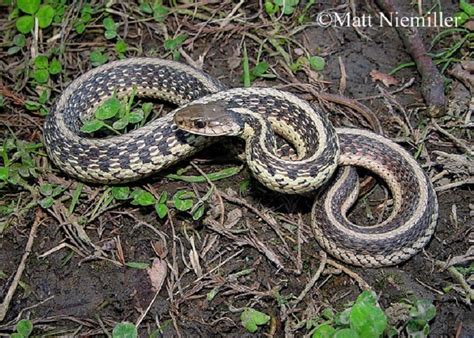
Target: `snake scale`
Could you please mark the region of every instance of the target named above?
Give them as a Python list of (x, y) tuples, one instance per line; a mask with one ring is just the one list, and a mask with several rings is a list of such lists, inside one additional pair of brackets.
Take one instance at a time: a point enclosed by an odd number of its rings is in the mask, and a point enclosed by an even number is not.
[[(131, 58), (100, 66), (75, 79), (56, 101), (45, 122), (44, 139), (48, 154), (55, 164), (66, 173), (83, 181), (108, 184), (122, 183), (141, 179), (178, 162), (218, 140), (221, 135), (238, 136), (246, 140), (246, 157), (249, 168), (257, 179), (268, 188), (283, 193), (305, 193), (324, 186), (312, 208), (312, 226), (315, 237), (321, 246), (331, 254), (348, 263), (366, 267), (377, 267), (397, 264), (406, 260), (422, 249), (431, 238), (436, 226), (438, 207), (436, 195), (429, 179), (413, 157), (399, 145), (377, 134), (360, 129), (333, 128), (325, 114), (307, 102), (290, 93), (270, 88), (241, 88), (227, 89), (218, 81), (203, 72), (181, 63), (153, 58)], [(95, 108), (115, 93), (119, 97), (128, 96), (133, 87), (139, 97), (152, 97), (172, 103), (178, 107), (175, 111), (123, 135), (104, 138), (89, 138), (80, 132), (81, 124), (93, 116)], [(356, 200), (358, 193), (358, 178), (355, 167), (362, 167), (379, 176), (387, 185), (393, 196), (393, 207), (389, 218), (374, 226), (360, 226), (348, 221), (347, 213)], [(282, 158), (276, 154), (275, 133), (281, 136), (295, 147), (297, 159)]]

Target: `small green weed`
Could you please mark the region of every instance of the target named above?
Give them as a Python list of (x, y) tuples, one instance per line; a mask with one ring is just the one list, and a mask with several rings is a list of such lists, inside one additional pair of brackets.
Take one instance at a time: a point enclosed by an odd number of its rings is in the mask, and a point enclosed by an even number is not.
[[(292, 15), (295, 11), (300, 2), (299, 0), (265, 0), (264, 7), (265, 11), (268, 15), (272, 17), (280, 13), (287, 16)], [(297, 20), (299, 24), (301, 24), (306, 21), (306, 17), (307, 13), (312, 6), (316, 3), (316, 0), (310, 0), (306, 2), (306, 3), (303, 9), (300, 13)]]
[(174, 208), (177, 212), (184, 212), (190, 214), (194, 220), (200, 219), (203, 215), (205, 211), (205, 203), (207, 196), (200, 199), (198, 199), (194, 192), (185, 190), (178, 191), (169, 199), (168, 193), (164, 191), (157, 197), (145, 190), (138, 188), (131, 190), (127, 187), (112, 187), (111, 191), (112, 197), (119, 201), (129, 201), (132, 205), (144, 207), (148, 207), (153, 206), (159, 218), (162, 219), (166, 217), (170, 208)]
[(129, 98), (118, 99), (115, 95), (108, 99), (97, 108), (94, 114), (94, 118), (84, 123), (81, 129), (82, 132), (87, 133), (93, 133), (103, 129), (107, 129), (118, 135), (130, 125), (141, 126), (144, 124), (151, 112), (153, 107), (152, 103), (143, 103), (141, 107), (132, 109), (136, 91), (134, 87)]
[(157, 201), (155, 205), (155, 210), (157, 214), (160, 219), (164, 219), (166, 216), (168, 212), (168, 207), (166, 203), (168, 199), (168, 195), (166, 191), (163, 191)]
[(189, 37), (185, 34), (180, 34), (175, 37), (171, 39), (167, 39), (164, 43), (164, 49), (170, 51), (173, 56), (174, 61), (175, 60), (179, 60), (181, 56), (179, 49), (186, 40)]
[(90, 4), (86, 4), (81, 8), (81, 12), (80, 16), (76, 21), (74, 25), (74, 30), (75, 28), (76, 33), (81, 34), (86, 30), (87, 24), (91, 21), (94, 11), (91, 5)]
[(41, 116), (45, 116), (48, 114), (48, 110), (46, 106), (46, 104), (48, 101), (50, 96), (50, 92), (48, 89), (44, 89), (41, 93), (36, 101), (31, 100), (27, 100), (25, 103), (25, 108), (31, 111), (38, 111)]
[(26, 181), (29, 178), (38, 176), (36, 165), (34, 161), (33, 155), (39, 155), (38, 150), (42, 147), (42, 143), (30, 143), (12, 138), (8, 138), (4, 140), (0, 150), (0, 154), (2, 161), (0, 165), (0, 188), (4, 188), (7, 184), (14, 185), (19, 185), (25, 188), (30, 188)]
[(242, 325), (248, 332), (253, 333), (257, 331), (259, 326), (266, 325), (270, 321), (271, 317), (264, 313), (256, 310), (252, 308), (245, 308), (240, 317), (241, 323)]
[(405, 330), (409, 337), (428, 337), (430, 330), (429, 322), (436, 316), (436, 308), (430, 301), (426, 300), (421, 300), (417, 299), (410, 303), (409, 314), (410, 318), (407, 322), (405, 326)]
[(124, 200), (128, 200), (130, 195), (130, 188), (127, 186), (115, 186), (117, 187), (112, 187), (111, 192), (112, 196), (117, 200), (123, 201)]
[(330, 309), (325, 309), (322, 313), (323, 322), (317, 326), (312, 334), (312, 338), (335, 337), (351, 337), (355, 338), (359, 337), (370, 338), (381, 337), (387, 326), (387, 319), (383, 311), (378, 307), (375, 293), (370, 291), (364, 291), (358, 296), (356, 301), (353, 306), (339, 313), (335, 313)]
[(126, 42), (124, 40), (120, 39), (116, 42), (115, 46), (115, 50), (119, 58), (121, 59), (125, 58), (125, 54), (128, 48), (128, 46)]
[(455, 267), (457, 271), (463, 275), (465, 277), (469, 276), (473, 274), (474, 274), (474, 263), (471, 263), (469, 267), (465, 267), (457, 266)]
[(53, 19), (53, 23), (59, 24), (62, 22), (66, 9), (67, 0), (46, 0), (46, 3), (51, 5), (53, 8), (55, 12)]
[(107, 17), (103, 19), (103, 23), (105, 30), (104, 35), (106, 38), (107, 39), (113, 39), (117, 37), (117, 24), (111, 17)]
[(23, 49), (24, 46), (25, 48), (26, 42), (26, 38), (24, 34), (17, 34), (13, 39), (11, 47), (8, 49), (7, 54), (12, 55), (17, 53)]
[(60, 185), (55, 185), (48, 183), (41, 185), (39, 190), (41, 195), (44, 197), (39, 202), (39, 203), (42, 208), (46, 209), (52, 206), (54, 202), (54, 199), (63, 193), (65, 189)]
[(263, 78), (272, 79), (276, 77), (274, 74), (267, 73), (269, 66), (270, 65), (266, 62), (259, 62), (251, 69), (250, 69), (248, 74), (243, 74), (242, 77), (242, 82), (245, 83), (249, 83), (246, 79), (248, 76), (250, 83), (254, 81), (258, 78)]
[(264, 8), (267, 14), (272, 15), (273, 15), (279, 12), (284, 14), (285, 15), (290, 15), (294, 12), (300, 1), (298, 0), (267, 0), (264, 4)]
[(54, 58), (50, 61), (47, 56), (43, 55), (38, 55), (34, 60), (33, 68), (33, 72), (31, 73), (31, 77), (39, 84), (43, 84), (47, 83), (51, 75), (56, 75), (62, 72), (62, 66), (60, 62), (57, 58)]
[(154, 1), (154, 4), (152, 5), (147, 1), (140, 1), (140, 3), (139, 10), (143, 13), (148, 14), (152, 14), (155, 21), (159, 23), (163, 22), (166, 18), (169, 13), (169, 9), (162, 4), (162, 1)]
[[(11, 201), (9, 202), (11, 203), (7, 204), (0, 205), (0, 216), (8, 216), (14, 212), (15, 212), (15, 201)], [(2, 232), (0, 229), (0, 233)], [(0, 228), (1, 230), (1, 225)]]
[(380, 337), (396, 337), (401, 335), (420, 338), (427, 337), (430, 329), (429, 322), (436, 316), (436, 310), (432, 303), (426, 300), (417, 300), (411, 301), (405, 300), (406, 303), (401, 303), (401, 307), (406, 312), (403, 318), (403, 324), (398, 322), (397, 327), (388, 324), (388, 320), (386, 315), (382, 309), (378, 306), (375, 293), (371, 291), (363, 291), (357, 298), (354, 304), (341, 312), (335, 313), (329, 307), (323, 310), (320, 317), (316, 321), (316, 325), (312, 321), (308, 322), (309, 326), (315, 326), (315, 328), (312, 334), (312, 338), (348, 337), (355, 338), (359, 337), (363, 338)]
[(131, 203), (132, 205), (141, 206), (150, 206), (155, 204), (156, 202), (155, 197), (149, 192), (140, 188), (134, 190), (130, 192), (129, 198), (131, 198)]
[(31, 321), (30, 320), (22, 319), (16, 324), (15, 328), (16, 332), (13, 333), (9, 336), (12, 338), (25, 338), (30, 336), (33, 330), (33, 325)]
[(325, 61), (322, 57), (318, 56), (300, 56), (294, 63), (290, 65), (290, 69), (294, 72), (300, 71), (304, 66), (309, 65), (312, 70), (319, 71), (323, 70), (325, 66)]
[(108, 63), (108, 56), (102, 52), (104, 52), (104, 50), (103, 48), (99, 48), (92, 51), (90, 55), (90, 58), (92, 66), (96, 67), (105, 64), (107, 61)]
[(251, 83), (258, 78), (263, 78), (272, 79), (276, 77), (274, 74), (268, 73), (269, 65), (267, 62), (257, 60), (256, 65), (251, 69), (250, 69), (248, 56), (246, 46), (244, 45), (242, 62), (243, 72), (241, 79), (245, 87), (250, 87)]
[(43, 29), (49, 27), (51, 24), (55, 15), (55, 9), (51, 5), (47, 4), (41, 5), (41, 0), (17, 0), (16, 4), (16, 8), (14, 10), (16, 16), (20, 13), (25, 14), (16, 19), (16, 27), (19, 32), (25, 34), (29, 33), (33, 30), (36, 18), (38, 21), (38, 26)]
[(136, 338), (138, 335), (137, 327), (133, 324), (128, 322), (117, 323), (113, 330), (112, 335), (113, 338)]

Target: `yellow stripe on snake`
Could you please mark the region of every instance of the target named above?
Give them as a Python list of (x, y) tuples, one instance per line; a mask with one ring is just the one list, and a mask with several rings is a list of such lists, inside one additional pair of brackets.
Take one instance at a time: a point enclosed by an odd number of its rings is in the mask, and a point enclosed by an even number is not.
[[(87, 182), (111, 184), (133, 181), (149, 176), (188, 157), (226, 135), (243, 137), (246, 142), (246, 158), (249, 168), (258, 181), (270, 189), (284, 193), (300, 194), (315, 190), (323, 185), (324, 191), (315, 201), (312, 211), (312, 227), (318, 243), (331, 254), (346, 262), (359, 266), (374, 267), (398, 264), (413, 256), (427, 244), (435, 229), (438, 210), (436, 195), (429, 179), (412, 156), (400, 146), (377, 134), (361, 129), (333, 128), (326, 115), (314, 106), (290, 93), (268, 88), (243, 88), (227, 89), (216, 80), (201, 71), (180, 63), (152, 58), (132, 58), (122, 61), (113, 62), (89, 71), (72, 82), (57, 100), (45, 122), (44, 139), (48, 154), (58, 167), (70, 175)], [(83, 122), (91, 118), (97, 106), (116, 93), (119, 97), (128, 96), (134, 87), (138, 96), (157, 98), (179, 105), (175, 111), (126, 134), (102, 139), (85, 137), (79, 130)], [(360, 226), (348, 221), (347, 213), (357, 199), (358, 185), (357, 166), (365, 168), (385, 181), (393, 196), (393, 209), (389, 218), (375, 226)], [(289, 160), (276, 155), (275, 132), (294, 145), (298, 158)], [(337, 178), (330, 179), (339, 166)]]

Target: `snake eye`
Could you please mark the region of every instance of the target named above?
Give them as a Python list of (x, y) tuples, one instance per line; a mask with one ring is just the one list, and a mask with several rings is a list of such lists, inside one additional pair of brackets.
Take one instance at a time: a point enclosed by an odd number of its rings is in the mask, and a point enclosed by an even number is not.
[(201, 129), (205, 127), (205, 123), (201, 120), (197, 120), (194, 122), (194, 126), (197, 128)]

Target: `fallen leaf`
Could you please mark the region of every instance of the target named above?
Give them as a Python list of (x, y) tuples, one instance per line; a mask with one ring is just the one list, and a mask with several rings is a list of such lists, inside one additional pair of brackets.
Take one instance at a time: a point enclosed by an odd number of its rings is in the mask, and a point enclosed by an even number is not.
[(397, 79), (392, 76), (381, 72), (376, 70), (372, 70), (369, 74), (371, 77), (373, 82), (377, 81), (381, 81), (386, 87), (388, 87), (392, 85), (396, 85), (400, 82)]
[(461, 64), (464, 69), (470, 72), (474, 72), (474, 61), (468, 60), (470, 61), (466, 60), (465, 61), (461, 61)]
[(243, 213), (241, 209), (240, 208), (236, 208), (228, 212), (226, 224), (224, 224), (224, 226), (226, 229), (230, 229), (234, 227), (241, 219), (243, 217)]
[(299, 48), (295, 48), (294, 51), (295, 55), (299, 56), (303, 56), (305, 53), (303, 49)]
[(162, 240), (158, 240), (160, 241), (155, 241), (151, 243), (152, 245), (152, 247), (155, 253), (159, 258), (163, 259), (167, 256), (168, 252), (167, 246), (165, 242)]
[(464, 28), (468, 29), (470, 31), (474, 31), (474, 20), (470, 20), (468, 21), (464, 24)]
[(242, 60), (240, 53), (240, 48), (236, 48), (238, 49), (234, 49), (230, 57), (227, 58), (227, 63), (230, 70), (233, 70), (239, 67), (240, 67)]
[(154, 258), (153, 262), (151, 267), (147, 269), (148, 276), (149, 276), (152, 287), (155, 292), (159, 292), (161, 289), (165, 279), (167, 275), (167, 265), (165, 261), (158, 258)]
[(192, 251), (191, 249), (189, 253), (189, 258), (192, 266), (195, 273), (198, 277), (201, 277), (203, 273), (202, 274), (202, 269), (200, 265), (199, 258), (199, 256), (195, 247), (194, 241), (194, 237), (191, 237), (189, 241), (192, 247)]

